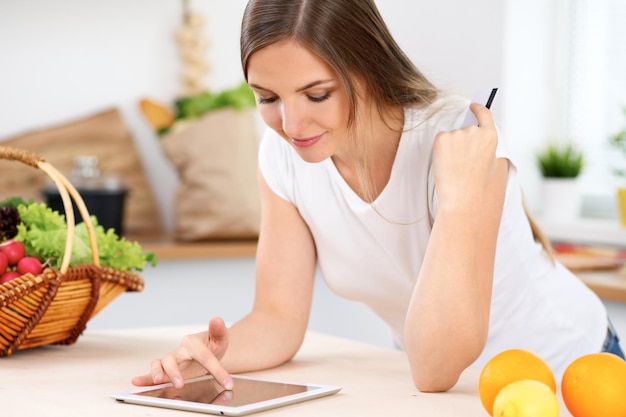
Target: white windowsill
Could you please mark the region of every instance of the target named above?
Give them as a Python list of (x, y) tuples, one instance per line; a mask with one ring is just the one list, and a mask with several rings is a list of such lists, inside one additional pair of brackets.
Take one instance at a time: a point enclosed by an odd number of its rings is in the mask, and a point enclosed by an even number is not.
[(537, 217), (537, 221), (550, 240), (554, 242), (566, 242), (595, 245), (612, 246), (626, 248), (626, 228), (621, 226), (617, 219), (596, 219), (582, 218), (574, 222), (562, 223), (546, 222)]

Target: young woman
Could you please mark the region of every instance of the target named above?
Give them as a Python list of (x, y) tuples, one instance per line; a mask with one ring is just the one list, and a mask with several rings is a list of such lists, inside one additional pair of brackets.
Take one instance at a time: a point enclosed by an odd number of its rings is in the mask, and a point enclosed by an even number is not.
[[(511, 348), (527, 348), (547, 360), (557, 375), (577, 356), (602, 350), (606, 340), (619, 352), (617, 341), (607, 334), (608, 318), (602, 302), (538, 243), (524, 209), (516, 169), (496, 129), (489, 109), (439, 91), (418, 71), (394, 41), (372, 0), (253, 0), (247, 5), (241, 31), (241, 55), (244, 74), (258, 101), (259, 112), (269, 128), (261, 143), (259, 184), (263, 210), (256, 262), (256, 296), (252, 312), (228, 329), (220, 318), (211, 319), (207, 332), (187, 336), (176, 350), (153, 362), (149, 374), (132, 379), (137, 386), (169, 382), (182, 387), (184, 378), (210, 373), (227, 389), (233, 386), (229, 374), (277, 366), (291, 359), (300, 347), (307, 328), (317, 264), (329, 287), (341, 296), (364, 302), (388, 324), (396, 343), (406, 351), (416, 388), (423, 391), (444, 391), (454, 386), (463, 370), (472, 365), (479, 366), (500, 351)], [(469, 108), (475, 114), (479, 125), (459, 128)]]

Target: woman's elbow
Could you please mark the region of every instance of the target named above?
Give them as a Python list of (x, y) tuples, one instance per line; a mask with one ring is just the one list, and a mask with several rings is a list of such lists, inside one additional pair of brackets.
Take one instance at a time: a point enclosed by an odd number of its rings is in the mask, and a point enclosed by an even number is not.
[(421, 392), (446, 392), (456, 385), (460, 376), (460, 373), (455, 375), (441, 375), (443, 374), (436, 375), (432, 373), (413, 371), (412, 376), (415, 387)]
[(411, 376), (414, 384), (417, 389), (422, 392), (445, 392), (452, 388), (458, 381), (469, 362), (464, 360), (460, 360), (459, 356), (449, 352), (443, 353), (440, 351), (428, 353), (420, 352), (415, 346), (407, 345), (406, 349), (408, 356), (408, 360)]

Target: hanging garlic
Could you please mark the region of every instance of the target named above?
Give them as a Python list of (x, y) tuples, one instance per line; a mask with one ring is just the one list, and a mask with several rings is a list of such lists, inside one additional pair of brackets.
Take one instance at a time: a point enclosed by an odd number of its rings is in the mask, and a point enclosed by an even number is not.
[(211, 67), (206, 57), (206, 52), (208, 48), (209, 44), (208, 38), (203, 35), (205, 20), (203, 15), (197, 12), (190, 12), (188, 5), (188, 1), (183, 1), (184, 13), (183, 24), (175, 33), (175, 37), (180, 49), (180, 55), (182, 62), (182, 68), (180, 76), (183, 85), (181, 93), (182, 96), (191, 96), (196, 95), (206, 90), (205, 76)]

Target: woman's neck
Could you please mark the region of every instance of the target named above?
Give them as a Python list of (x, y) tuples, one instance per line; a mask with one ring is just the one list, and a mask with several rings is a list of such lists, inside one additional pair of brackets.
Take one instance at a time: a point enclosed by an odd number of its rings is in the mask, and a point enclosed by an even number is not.
[(380, 113), (376, 108), (372, 108), (357, 117), (357, 121), (354, 131), (354, 138), (348, 138), (346, 147), (332, 157), (333, 162), (346, 182), (352, 189), (357, 194), (366, 202), (371, 202), (375, 200), (388, 183), (403, 129), (404, 121), (404, 110), (400, 108), (391, 109)]

